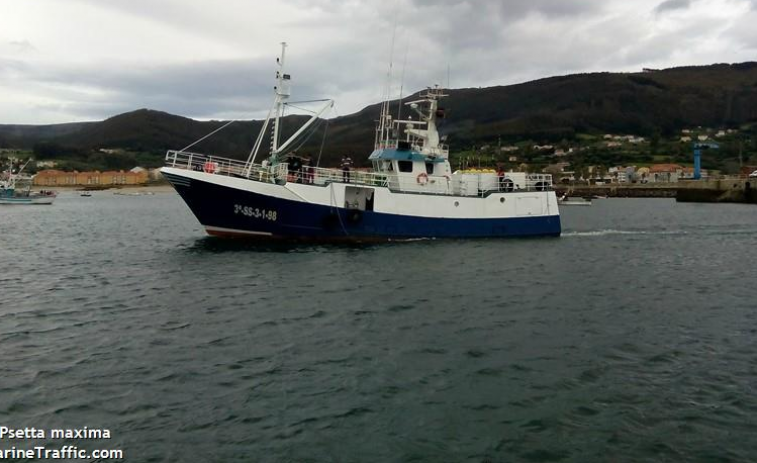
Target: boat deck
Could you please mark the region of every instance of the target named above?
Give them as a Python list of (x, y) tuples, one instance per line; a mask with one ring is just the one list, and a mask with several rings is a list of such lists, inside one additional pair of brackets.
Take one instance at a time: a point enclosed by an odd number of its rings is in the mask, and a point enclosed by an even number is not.
[(451, 176), (426, 175), (421, 183), (415, 176), (398, 173), (387, 173), (352, 169), (346, 172), (340, 169), (334, 169), (306, 166), (296, 171), (290, 170), (287, 163), (272, 165), (255, 164), (233, 159), (191, 152), (170, 150), (166, 155), (166, 166), (176, 168), (247, 179), (266, 183), (285, 184), (289, 182), (326, 186), (332, 183), (347, 183), (354, 185), (377, 187), (385, 187), (397, 192), (427, 194), (440, 194), (462, 196), (487, 196), (494, 192), (548, 191), (553, 189), (551, 174), (506, 173), (502, 178), (493, 173), (481, 173), (457, 172)]

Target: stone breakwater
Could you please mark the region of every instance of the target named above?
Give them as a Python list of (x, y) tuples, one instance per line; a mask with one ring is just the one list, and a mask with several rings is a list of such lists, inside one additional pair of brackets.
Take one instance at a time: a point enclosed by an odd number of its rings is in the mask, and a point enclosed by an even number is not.
[(653, 184), (605, 185), (556, 185), (555, 188), (558, 195), (578, 196), (585, 197), (602, 196), (624, 198), (675, 198), (680, 202), (748, 203), (757, 204), (757, 179), (739, 178), (725, 178), (713, 180), (685, 181), (675, 183)]
[(565, 194), (569, 196), (589, 197), (598, 196), (602, 196), (624, 198), (675, 198), (677, 193), (678, 189), (674, 184), (666, 184), (658, 186), (640, 185), (632, 184), (630, 185), (556, 185), (555, 188), (558, 196)]
[(679, 189), (676, 199), (680, 202), (705, 202), (728, 203), (744, 203), (757, 204), (757, 192), (754, 187), (757, 182), (757, 178), (724, 178), (724, 179), (701, 181), (692, 181), (684, 182), (683, 188)]

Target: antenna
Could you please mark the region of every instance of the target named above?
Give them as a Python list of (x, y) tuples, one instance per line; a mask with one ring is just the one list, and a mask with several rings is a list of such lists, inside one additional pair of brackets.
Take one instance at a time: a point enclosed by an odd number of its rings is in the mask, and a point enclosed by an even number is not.
[(271, 154), (275, 155), (278, 154), (279, 143), (280, 120), (283, 115), (284, 107), (282, 103), (289, 95), (289, 86), (287, 81), (285, 84), (285, 80), (289, 80), (289, 76), (284, 74), (285, 52), (287, 46), (286, 42), (281, 42), (281, 55), (277, 62), (279, 68), (276, 74), (277, 80), (277, 85), (275, 89), (276, 97), (276, 115), (274, 121), (274, 128), (271, 147)]
[(376, 131), (375, 148), (379, 150), (379, 147), (388, 145), (391, 128), (391, 116), (389, 112), (390, 108), (392, 71), (393, 71), (393, 56), (395, 44), (398, 18), (397, 12), (399, 11), (399, 5), (397, 0), (395, 3), (395, 21), (393, 27), (389, 59), (389, 64), (385, 89), (385, 94), (381, 96), (384, 98), (381, 108), (381, 113), (378, 126)]
[(447, 87), (445, 88), (449, 89), (450, 87), (450, 68), (451, 44), (451, 40), (449, 36), (447, 38), (446, 48), (445, 52), (447, 59)]
[(400, 120), (401, 118), (404, 83), (405, 73), (408, 53), (409, 45), (406, 44), (401, 77), (401, 82), (399, 95), (398, 108), (398, 114), (397, 119)]

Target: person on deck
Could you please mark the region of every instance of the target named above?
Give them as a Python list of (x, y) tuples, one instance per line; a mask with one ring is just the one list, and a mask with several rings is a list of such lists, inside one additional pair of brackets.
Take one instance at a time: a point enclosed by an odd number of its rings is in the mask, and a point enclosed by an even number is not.
[(302, 183), (301, 175), (301, 171), (302, 163), (299, 157), (296, 156), (291, 159), (290, 166), (290, 174), (293, 174), (295, 183)]
[(350, 170), (352, 165), (352, 161), (350, 157), (346, 155), (344, 157), (343, 155), (341, 162), (341, 166), (343, 174), (343, 181), (347, 183), (351, 182), (350, 181)]
[(500, 165), (498, 165), (497, 170), (498, 187), (499, 191), (503, 191), (504, 189), (505, 172), (504, 168)]
[(312, 166), (312, 159), (310, 156), (306, 156), (304, 160), (303, 167), (303, 171), (305, 183), (312, 184), (314, 181), (314, 169)]

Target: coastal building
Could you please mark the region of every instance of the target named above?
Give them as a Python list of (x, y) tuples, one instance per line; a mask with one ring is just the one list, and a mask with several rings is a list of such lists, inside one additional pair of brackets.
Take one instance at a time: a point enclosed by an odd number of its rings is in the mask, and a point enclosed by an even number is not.
[(36, 166), (39, 170), (41, 168), (50, 169), (56, 167), (57, 163), (56, 161), (48, 160), (46, 161), (36, 161)]
[(563, 157), (573, 153), (575, 149), (571, 148), (565, 149), (559, 148), (554, 151), (554, 156), (561, 157)]
[(549, 165), (542, 170), (543, 173), (551, 174), (555, 182), (563, 183), (567, 181), (575, 180), (575, 172), (567, 169), (571, 166), (569, 162), (560, 162)]
[(649, 167), (649, 174), (648, 181), (655, 183), (672, 183), (677, 182), (681, 179), (683, 171), (683, 167), (676, 164), (655, 164)]
[(34, 176), (33, 183), (36, 186), (105, 186), (128, 185), (137, 185), (146, 183), (148, 179), (148, 172), (144, 170), (140, 172), (124, 171), (109, 171), (101, 172), (97, 171), (81, 172), (76, 171), (68, 172), (57, 170), (44, 170), (39, 172)]
[(566, 168), (570, 167), (571, 164), (568, 162), (558, 162), (560, 163), (551, 164), (544, 168), (542, 172), (551, 173), (560, 173), (565, 172)]
[[(694, 180), (694, 167), (683, 167), (680, 173), (679, 180)], [(700, 179), (706, 179), (710, 176), (708, 169), (700, 169)]]
[(744, 176), (748, 176), (752, 173), (756, 171), (757, 171), (757, 165), (746, 165), (741, 167), (739, 173)]
[(627, 183), (631, 182), (635, 180), (636, 166), (630, 166), (626, 167), (622, 166), (617, 166), (608, 168), (608, 173), (614, 183)]
[(634, 176), (635, 180), (636, 180), (641, 183), (647, 183), (649, 180), (650, 172), (650, 168), (646, 167), (640, 167), (635, 171)]
[(643, 137), (631, 135), (614, 135), (608, 134), (603, 137), (606, 141), (610, 142), (614, 142), (621, 143), (625, 142), (633, 144), (637, 144), (645, 142), (647, 140)]

